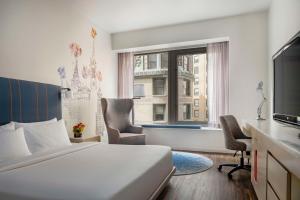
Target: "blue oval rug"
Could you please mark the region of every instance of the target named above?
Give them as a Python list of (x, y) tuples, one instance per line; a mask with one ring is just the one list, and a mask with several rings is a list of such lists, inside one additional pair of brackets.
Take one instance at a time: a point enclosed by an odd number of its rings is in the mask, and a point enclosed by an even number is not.
[(204, 156), (202, 156), (198, 154), (183, 152), (176, 151), (172, 151), (173, 159), (173, 163), (176, 168), (175, 176), (181, 175), (185, 175), (203, 172), (204, 171), (212, 167), (213, 165), (213, 161), (210, 159)]

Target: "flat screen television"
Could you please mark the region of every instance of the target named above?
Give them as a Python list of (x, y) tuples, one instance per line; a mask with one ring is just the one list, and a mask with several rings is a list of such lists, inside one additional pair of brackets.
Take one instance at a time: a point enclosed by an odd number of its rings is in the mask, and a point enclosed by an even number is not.
[(274, 76), (274, 88), (273, 119), (281, 121), (287, 123), (295, 125), (300, 126), (300, 32), (296, 35), (284, 46), (273, 56)]

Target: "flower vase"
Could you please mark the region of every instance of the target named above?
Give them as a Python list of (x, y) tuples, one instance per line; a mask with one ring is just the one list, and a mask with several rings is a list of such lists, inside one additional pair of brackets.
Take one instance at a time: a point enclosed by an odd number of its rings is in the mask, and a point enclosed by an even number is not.
[(74, 135), (74, 138), (81, 138), (82, 136), (82, 132), (78, 131), (73, 131)]

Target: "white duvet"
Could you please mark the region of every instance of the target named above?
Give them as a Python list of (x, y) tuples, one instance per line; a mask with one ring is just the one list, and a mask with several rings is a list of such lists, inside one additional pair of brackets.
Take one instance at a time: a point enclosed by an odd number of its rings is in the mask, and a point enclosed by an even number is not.
[(71, 145), (70, 147), (34, 154), (25, 158), (0, 164), (0, 199), (11, 200), (19, 199), (26, 200), (88, 200), (105, 200), (109, 199), (114, 200), (145, 200), (149, 198), (159, 185), (170, 172), (173, 166), (171, 148), (162, 146), (138, 145), (134, 146), (128, 145), (112, 145), (97, 143), (83, 143)]

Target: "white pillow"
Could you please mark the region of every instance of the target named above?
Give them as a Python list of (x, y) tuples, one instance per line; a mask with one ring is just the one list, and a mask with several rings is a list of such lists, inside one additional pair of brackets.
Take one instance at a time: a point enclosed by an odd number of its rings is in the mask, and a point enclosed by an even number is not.
[(53, 118), (53, 119), (45, 121), (34, 122), (28, 123), (13, 122), (11, 123), (14, 123), (15, 127), (18, 128), (22, 127), (33, 126), (47, 124), (55, 122), (57, 122), (57, 118)]
[(4, 131), (11, 130), (15, 130), (15, 124), (12, 122), (9, 123), (5, 125), (0, 126), (0, 130), (1, 132)]
[(31, 155), (31, 154), (26, 143), (26, 141), (24, 135), (23, 128), (20, 128), (16, 130), (3, 131), (0, 135), (0, 162), (4, 161), (11, 160), (22, 157)]
[(51, 123), (32, 126), (25, 126), (24, 129), (25, 138), (29, 149), (31, 153), (35, 153), (37, 152), (44, 151), (55, 148), (60, 147), (71, 145), (65, 125), (63, 120), (58, 120), (60, 121)]

